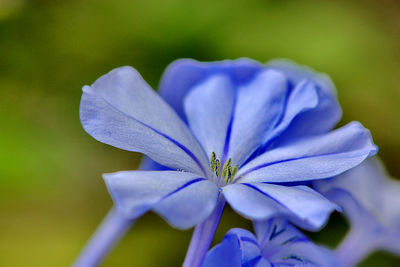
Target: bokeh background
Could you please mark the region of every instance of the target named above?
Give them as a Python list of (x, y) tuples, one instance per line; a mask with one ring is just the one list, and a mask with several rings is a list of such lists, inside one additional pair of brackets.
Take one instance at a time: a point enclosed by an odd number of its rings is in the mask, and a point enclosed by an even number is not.
[[(112, 204), (101, 177), (104, 172), (136, 169), (141, 155), (116, 149), (98, 142), (85, 133), (80, 124), (78, 115), (81, 87), (117, 66), (130, 65), (138, 69), (146, 80), (155, 88), (165, 67), (176, 58), (188, 57), (200, 60), (219, 60), (228, 58), (249, 57), (263, 62), (275, 58), (288, 58), (329, 74), (335, 82), (344, 112), (342, 124), (357, 119), (370, 129), (391, 174), (400, 178), (400, 4), (397, 0), (268, 1), (210, 0), (198, 1), (176, 0), (157, 1), (107, 0), (50, 0), (44, 1), (0, 0), (0, 266), (69, 266)], [(141, 219), (106, 260), (103, 266), (180, 266), (192, 232), (174, 230), (155, 214), (147, 214)], [(321, 233), (309, 233), (316, 240), (332, 246), (339, 241), (347, 226), (345, 220), (335, 213), (330, 223)], [(250, 227), (249, 223), (227, 208), (215, 239), (220, 240), (231, 226)], [(367, 259), (361, 266), (400, 266), (400, 258), (379, 251)]]

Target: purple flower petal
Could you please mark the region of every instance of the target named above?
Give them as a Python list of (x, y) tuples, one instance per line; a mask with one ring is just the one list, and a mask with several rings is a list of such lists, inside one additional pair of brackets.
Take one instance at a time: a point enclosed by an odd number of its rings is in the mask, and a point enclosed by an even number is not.
[(205, 166), (209, 165), (202, 149), (185, 125), (172, 109), (145, 83), (137, 71), (129, 67), (122, 67), (112, 71), (98, 79), (91, 87), (84, 86), (80, 109), (80, 116), (82, 124), (85, 130), (96, 139), (104, 143), (126, 150), (144, 153), (161, 164), (175, 169), (180, 168), (193, 172), (205, 175)]
[(224, 147), (228, 129), (231, 118), (234, 105), (235, 92), (228, 76), (216, 75), (215, 76), (198, 85), (189, 92), (185, 98), (184, 103), (185, 111), (190, 128), (201, 144), (207, 155), (211, 155), (214, 151), (219, 159), (223, 158)]
[(303, 181), (328, 178), (341, 173), (360, 164), (364, 159), (376, 153), (377, 148), (373, 143), (369, 131), (357, 122), (353, 122), (341, 128), (326, 134), (304, 138), (299, 140), (268, 151), (254, 159), (241, 168), (237, 176), (239, 182), (275, 182), (273, 183)]
[[(370, 249), (364, 253), (370, 253), (375, 249), (383, 249), (400, 255), (400, 183), (389, 177), (382, 163), (376, 158), (371, 158), (351, 170), (331, 179), (312, 183), (316, 189), (332, 201), (343, 207), (345, 215), (349, 220), (351, 224), (351, 231), (357, 233), (357, 242), (367, 242)], [(351, 239), (350, 242), (356, 242)]]
[(223, 192), (226, 199), (233, 209), (242, 215), (252, 220), (265, 220), (275, 216), (285, 216), (297, 225), (309, 230), (316, 230), (322, 227), (328, 219), (330, 213), (338, 207), (318, 193), (305, 186), (284, 186), (272, 184), (258, 183), (240, 183), (233, 184), (223, 187)]
[(234, 228), (227, 233), (221, 243), (217, 245), (208, 252), (203, 267), (241, 267), (245, 266), (260, 267), (270, 267), (271, 265), (268, 261), (262, 257), (256, 238), (252, 233), (244, 229)]
[(219, 189), (215, 184), (195, 174), (186, 172), (166, 171), (124, 171), (104, 175), (104, 179), (114, 201), (116, 208), (130, 218), (136, 218), (151, 209), (159, 214), (173, 226), (182, 229), (187, 229), (201, 222), (209, 216), (216, 206), (219, 194)]
[(228, 157), (232, 159), (234, 165), (240, 165), (245, 162), (248, 157), (260, 146), (267, 132), (271, 131), (279, 120), (284, 111), (287, 92), (288, 92), (287, 81), (281, 73), (272, 70), (268, 70), (258, 74), (249, 84), (242, 86), (238, 88), (236, 104), (232, 123), (232, 129), (229, 144), (229, 150)]
[[(304, 136), (324, 133), (331, 130), (337, 124), (341, 117), (342, 112), (336, 97), (336, 90), (332, 82), (328, 76), (324, 74), (318, 73), (311, 69), (305, 66), (301, 66), (287, 60), (272, 60), (265, 65), (268, 67), (280, 71), (284, 74), (295, 87), (306, 80), (310, 81), (314, 86), (316, 91), (318, 101), (316, 105), (298, 113), (298, 115), (292, 118), (291, 122), (286, 131), (281, 135), (280, 140), (286, 140)], [(302, 102), (296, 97), (292, 103), (288, 103), (287, 108), (288, 112), (292, 109), (291, 104), (295, 107)]]
[(196, 85), (206, 80), (213, 75), (223, 74), (230, 77), (235, 86), (246, 83), (253, 78), (253, 77), (258, 71), (262, 69), (263, 65), (253, 60), (245, 58), (234, 60), (230, 60), (211, 62), (201, 62), (190, 59), (180, 59), (175, 61), (169, 65), (163, 75), (159, 89), (159, 93), (165, 100), (169, 104), (174, 108), (179, 116), (184, 120), (186, 120), (183, 107), (183, 100), (187, 93)]

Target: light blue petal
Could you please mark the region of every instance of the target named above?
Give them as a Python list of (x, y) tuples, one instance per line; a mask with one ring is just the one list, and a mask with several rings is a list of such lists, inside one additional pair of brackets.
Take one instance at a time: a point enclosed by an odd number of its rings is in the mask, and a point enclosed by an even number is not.
[(336, 89), (332, 81), (328, 75), (323, 73), (319, 73), (309, 67), (304, 65), (300, 65), (290, 60), (286, 59), (277, 59), (267, 62), (266, 65), (268, 67), (283, 72), (295, 85), (305, 79), (308, 79), (314, 82), (326, 92), (336, 96)]
[(384, 207), (383, 194), (376, 192), (381, 192), (385, 189), (384, 185), (387, 180), (383, 171), (381, 164), (374, 158), (370, 158), (358, 166), (332, 179), (328, 179), (323, 181), (315, 181), (313, 185), (315, 189), (337, 202), (344, 207), (345, 212), (349, 218), (354, 223), (360, 223), (360, 227), (364, 223), (361, 215), (365, 210), (375, 214), (380, 214)]
[[(314, 187), (323, 194), (329, 194), (332, 190), (332, 197), (335, 197), (335, 200), (340, 201), (343, 196), (337, 196), (341, 193), (337, 190), (348, 192), (356, 203), (371, 214), (379, 215), (376, 218), (386, 225), (392, 225), (400, 228), (400, 207), (395, 205), (400, 203), (400, 183), (389, 177), (382, 163), (375, 157), (367, 160), (363, 163), (349, 171), (330, 180), (314, 182)], [(350, 201), (343, 201), (344, 208), (347, 209), (347, 204), (351, 205)], [(357, 213), (351, 212), (350, 216)], [(356, 216), (353, 220), (357, 220)], [(395, 210), (394, 207), (399, 207)]]
[(240, 248), (242, 252), (242, 266), (270, 266), (270, 264), (264, 260), (261, 254), (257, 240), (255, 236), (250, 232), (243, 229), (235, 228), (230, 230), (229, 230), (226, 236), (235, 236), (239, 242)]
[(230, 230), (225, 236), (222, 242), (209, 251), (204, 262), (203, 267), (268, 267), (272, 265), (266, 260), (262, 258), (256, 239), (252, 233), (246, 230), (236, 228)]
[[(275, 144), (276, 147), (283, 143), (287, 142), (291, 140), (295, 140), (296, 138), (325, 133), (333, 129), (334, 127), (340, 119), (342, 114), (340, 107), (336, 99), (330, 95), (324, 94), (326, 93), (317, 88), (318, 98), (318, 103), (315, 107), (305, 111), (301, 113), (294, 117), (290, 124), (282, 133), (279, 138)], [(290, 108), (288, 105), (288, 109)]]
[(186, 120), (183, 107), (183, 100), (185, 96), (194, 86), (208, 78), (209, 76), (217, 74), (226, 74), (230, 77), (235, 86), (241, 84), (248, 82), (263, 66), (259, 62), (246, 58), (242, 58), (234, 60), (228, 60), (212, 62), (201, 62), (190, 59), (180, 59), (173, 62), (168, 66), (164, 73), (160, 84), (159, 91), (160, 95), (173, 107), (182, 119)]
[(351, 223), (351, 227), (357, 232), (362, 232), (362, 237), (361, 242), (369, 242), (371, 247), (388, 250), (394, 253), (400, 254), (400, 183), (390, 178), (381, 162), (375, 157), (365, 161), (365, 162), (349, 171), (332, 179), (312, 183), (316, 189), (333, 201), (343, 207), (345, 215)]
[(136, 218), (151, 209), (161, 215), (173, 226), (180, 229), (187, 229), (201, 222), (209, 216), (216, 206), (219, 194), (219, 189), (215, 184), (195, 174), (186, 172), (166, 171), (122, 171), (103, 175), (108, 189), (118, 210), (130, 218)]
[(318, 193), (305, 186), (284, 186), (272, 184), (258, 183), (240, 183), (238, 184), (233, 184), (223, 187), (223, 193), (227, 201), (231, 206), (235, 210), (242, 215), (252, 220), (265, 220), (277, 216), (285, 216), (293, 222), (303, 228), (310, 230), (316, 230), (322, 227), (328, 219), (329, 214), (338, 207)]
[(208, 163), (203, 151), (184, 123), (168, 105), (150, 88), (137, 71), (130, 67), (120, 67), (99, 78), (91, 87), (87, 86), (83, 88), (80, 110), (80, 116), (82, 124), (85, 130), (96, 139), (104, 143), (126, 150), (144, 153), (160, 164), (176, 169), (180, 168), (189, 171), (203, 174)]
[(265, 137), (265, 133), (272, 130), (283, 114), (284, 110), (287, 92), (289, 90), (285, 77), (279, 72), (270, 70), (264, 71), (257, 75), (255, 79), (247, 85), (240, 87), (237, 94), (237, 98), (230, 139), (228, 157), (232, 159), (232, 164), (240, 166), (262, 143)]
[[(301, 113), (292, 120), (290, 125), (286, 131), (282, 134), (281, 138), (284, 140), (312, 134), (317, 134), (324, 133), (330, 130), (335, 126), (342, 116), (342, 112), (339, 104), (336, 98), (336, 90), (330, 78), (325, 74), (318, 73), (306, 66), (299, 65), (287, 60), (274, 60), (267, 63), (267, 66), (280, 71), (285, 74), (294, 86), (297, 86), (306, 79), (314, 84), (318, 97), (318, 104)], [(288, 104), (287, 109), (291, 109), (290, 104)]]
[(299, 265), (304, 266), (330, 266), (335, 267), (339, 265), (333, 254), (329, 249), (315, 244), (296, 228), (285, 220), (281, 218), (276, 218), (265, 221), (255, 221), (254, 225), (260, 247), (262, 250), (262, 255), (276, 266), (295, 266)]
[(329, 133), (302, 139), (296, 142), (286, 144), (281, 147), (268, 151), (254, 159), (241, 168), (237, 175), (239, 182), (285, 182), (304, 181), (317, 179), (328, 178), (341, 173), (360, 164), (363, 160), (370, 156), (375, 154), (377, 149), (372, 140), (369, 131), (357, 122), (352, 122), (345, 126)]
[(295, 117), (317, 106), (319, 101), (318, 96), (317, 89), (313, 83), (307, 80), (304, 80), (296, 86), (290, 94), (287, 100), (285, 110), (281, 120), (273, 130), (269, 132), (264, 138), (263, 143), (265, 147), (269, 146), (270, 142), (278, 137), (291, 123)]
[(212, 152), (216, 152), (217, 158), (221, 159), (223, 155), (224, 146), (229, 124), (231, 119), (233, 106), (234, 104), (235, 92), (228, 76), (215, 75), (204, 82), (198, 85), (190, 91), (185, 98), (184, 103), (185, 111), (190, 128), (201, 144), (207, 155), (211, 155)]
[(242, 267), (241, 259), (242, 255), (237, 237), (232, 235), (230, 236), (225, 236), (222, 242), (211, 249), (207, 254), (204, 261), (202, 267)]

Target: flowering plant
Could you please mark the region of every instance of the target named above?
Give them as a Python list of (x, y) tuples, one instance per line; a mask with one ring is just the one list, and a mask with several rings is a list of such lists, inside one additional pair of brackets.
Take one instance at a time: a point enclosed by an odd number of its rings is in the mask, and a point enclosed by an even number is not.
[(203, 63), (192, 60), (179, 60), (171, 64), (163, 77), (159, 91), (160, 95), (154, 92), (135, 69), (128, 67), (118, 68), (101, 77), (91, 86), (84, 86), (80, 110), (80, 117), (84, 129), (97, 140), (122, 149), (146, 154), (140, 171), (124, 171), (103, 175), (115, 205), (115, 209), (104, 222), (75, 265), (80, 266), (96, 266), (111, 247), (136, 219), (149, 210), (159, 213), (171, 226), (181, 229), (196, 227), (183, 266), (201, 266), (212, 240), (226, 202), (237, 212), (252, 221), (265, 221), (279, 217), (307, 230), (318, 230), (325, 224), (330, 213), (342, 208), (310, 187), (311, 182), (336, 176), (356, 166), (377, 152), (369, 132), (359, 122), (352, 122), (338, 129), (332, 130), (342, 115), (336, 99), (334, 86), (326, 76), (285, 61), (275, 61), (264, 65), (248, 59), (241, 60)]

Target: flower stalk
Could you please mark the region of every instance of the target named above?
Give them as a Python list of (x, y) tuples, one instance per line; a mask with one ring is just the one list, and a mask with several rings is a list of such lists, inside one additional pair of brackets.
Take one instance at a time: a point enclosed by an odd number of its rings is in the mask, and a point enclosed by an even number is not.
[(97, 266), (101, 263), (114, 247), (130, 228), (134, 224), (135, 220), (130, 219), (123, 215), (119, 212), (112, 208), (108, 213), (108, 214), (98, 228), (86, 245), (79, 256), (73, 264), (72, 266), (77, 267), (92, 267)]
[(218, 204), (212, 214), (203, 222), (197, 225), (194, 230), (188, 250), (182, 267), (201, 267), (203, 263), (206, 254), (210, 246), (218, 225), (226, 202), (224, 198), (221, 197)]

